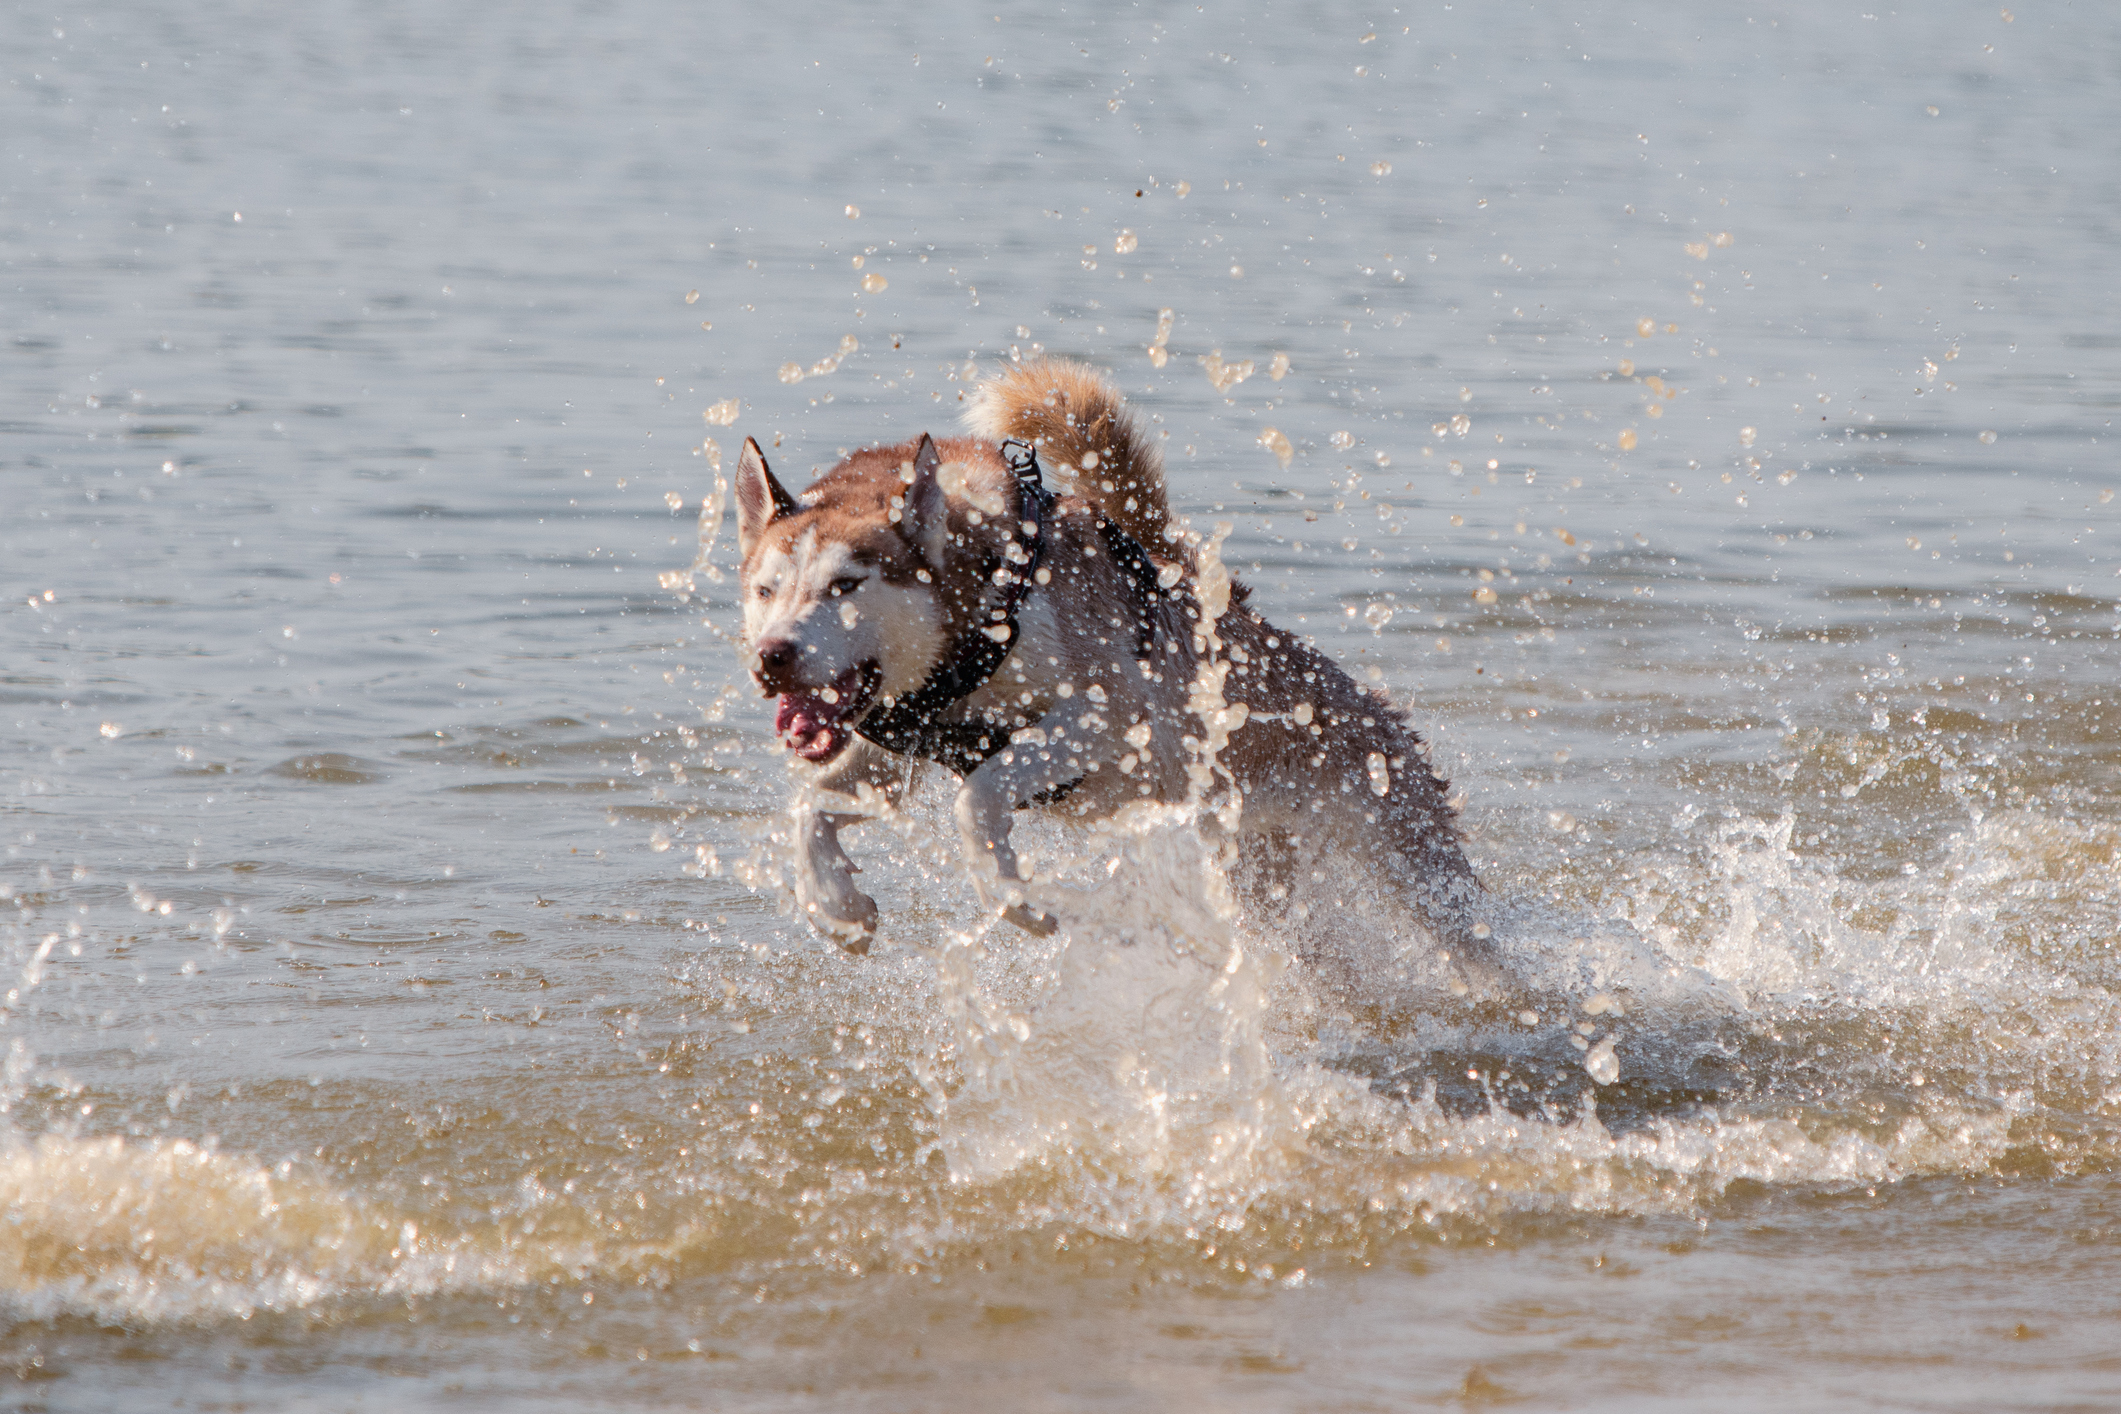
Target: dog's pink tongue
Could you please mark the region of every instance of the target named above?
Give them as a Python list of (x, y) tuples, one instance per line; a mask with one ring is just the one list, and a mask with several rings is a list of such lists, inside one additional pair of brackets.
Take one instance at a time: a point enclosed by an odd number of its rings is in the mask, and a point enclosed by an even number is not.
[(779, 697), (775, 728), (787, 746), (805, 759), (819, 759), (832, 753), (835, 743), (834, 728), (825, 720), (830, 710), (819, 695), (807, 693), (787, 693)]

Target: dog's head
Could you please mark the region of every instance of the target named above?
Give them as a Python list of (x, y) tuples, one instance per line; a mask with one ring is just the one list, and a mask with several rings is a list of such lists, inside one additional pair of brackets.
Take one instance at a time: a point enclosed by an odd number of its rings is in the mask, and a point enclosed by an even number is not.
[(928, 679), (972, 614), (981, 590), (981, 566), (999, 551), (1015, 509), (1013, 476), (991, 446), (968, 439), (934, 440), (924, 435), (916, 443), (854, 452), (796, 498), (773, 477), (757, 444), (748, 438), (735, 476), (745, 634), (754, 678), (763, 694), (780, 696), (776, 725), (785, 743), (803, 759), (819, 764), (837, 757), (851, 740), (854, 727), (880, 700), (908, 695)]

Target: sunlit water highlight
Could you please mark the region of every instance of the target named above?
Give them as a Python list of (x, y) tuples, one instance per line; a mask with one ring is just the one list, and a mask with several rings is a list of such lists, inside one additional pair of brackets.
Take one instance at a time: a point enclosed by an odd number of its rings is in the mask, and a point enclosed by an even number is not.
[[(2094, 297), (2113, 269), (2113, 35), (2050, 13), (1537, 16), (1463, 5), (1356, 21), (1154, 7), (1111, 20), (993, 7), (916, 36), (865, 10), (802, 31), (776, 17), (520, 9), (490, 24), (379, 10), (11, 17), (0, 248), (12, 291), (0, 433), (0, 807), (6, 822), (0, 1378), (31, 1408), (1014, 1407), (2097, 1408), (2119, 1403), (2116, 962), (2114, 348)], [(797, 481), (848, 445), (950, 426), (971, 376), (1034, 346), (1112, 366), (1167, 442), (1177, 500), (1267, 609), (1409, 703), (1454, 782), (1520, 996), (1462, 1000), (1391, 900), (1321, 859), (1270, 912), (1246, 903), (1184, 810), (1023, 832), (1066, 933), (1038, 941), (978, 918), (950, 837), (945, 782), (849, 838), (886, 918), (877, 955), (849, 960), (788, 916), (783, 766), (734, 656), (727, 534), (691, 571), (717, 454), (756, 434)]]

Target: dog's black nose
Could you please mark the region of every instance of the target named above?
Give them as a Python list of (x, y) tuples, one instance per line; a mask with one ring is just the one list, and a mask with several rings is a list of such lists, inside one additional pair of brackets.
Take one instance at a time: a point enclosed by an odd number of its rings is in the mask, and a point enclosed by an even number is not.
[(798, 645), (793, 640), (782, 638), (763, 640), (757, 645), (758, 673), (762, 686), (770, 693), (776, 693), (787, 689), (800, 652)]

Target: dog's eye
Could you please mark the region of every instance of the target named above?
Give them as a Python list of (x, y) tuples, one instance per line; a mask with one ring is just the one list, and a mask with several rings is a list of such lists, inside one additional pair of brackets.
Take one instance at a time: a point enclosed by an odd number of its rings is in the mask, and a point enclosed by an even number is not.
[(830, 587), (830, 593), (836, 597), (846, 595), (850, 595), (858, 590), (864, 581), (858, 577), (845, 577), (833, 581)]
[(758, 598), (763, 599), (771, 599), (774, 594), (774, 586), (762, 583), (757, 585), (755, 591)]

